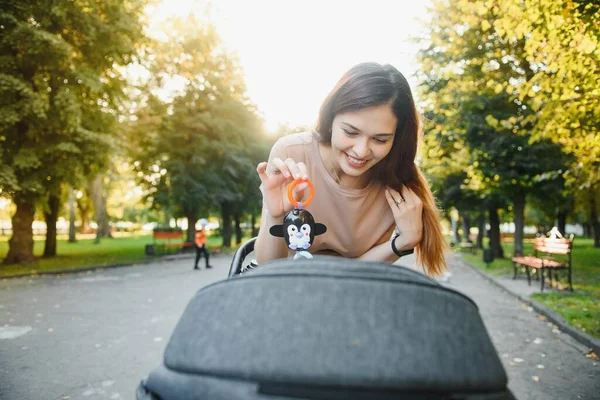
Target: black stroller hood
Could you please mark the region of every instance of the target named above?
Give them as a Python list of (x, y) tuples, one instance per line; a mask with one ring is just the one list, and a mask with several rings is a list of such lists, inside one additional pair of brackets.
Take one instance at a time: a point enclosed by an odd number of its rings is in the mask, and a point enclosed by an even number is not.
[(208, 286), (200, 290), (190, 302), (167, 345), (163, 365), (157, 369), (140, 385), (137, 398), (186, 399), (243, 399), (294, 398), (334, 399), (421, 398), (512, 398), (506, 387), (506, 374), (486, 331), (475, 304), (467, 297), (407, 268), (380, 263), (368, 263), (332, 257), (317, 257), (312, 260), (272, 262), (247, 273)]

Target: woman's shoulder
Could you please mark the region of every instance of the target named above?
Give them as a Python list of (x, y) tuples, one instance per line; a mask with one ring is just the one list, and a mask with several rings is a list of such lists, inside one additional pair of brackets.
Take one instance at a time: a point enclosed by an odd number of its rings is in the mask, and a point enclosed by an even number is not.
[(313, 132), (309, 131), (304, 132), (289, 134), (279, 138), (276, 143), (277, 146), (285, 147), (298, 146), (305, 146), (310, 145), (315, 140), (313, 136)]
[(314, 138), (311, 131), (291, 134), (279, 138), (274, 145), (271, 152), (271, 158), (273, 157), (288, 158), (289, 157), (297, 161), (301, 161), (305, 162), (311, 153), (311, 149)]

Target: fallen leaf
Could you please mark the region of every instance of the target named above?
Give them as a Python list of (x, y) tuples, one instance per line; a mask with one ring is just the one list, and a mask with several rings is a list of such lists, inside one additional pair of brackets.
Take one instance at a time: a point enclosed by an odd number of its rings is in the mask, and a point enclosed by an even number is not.
[(539, 377), (537, 376), (532, 376), (532, 380), (536, 382), (540, 381), (539, 380)]
[(538, 344), (542, 343), (542, 339), (540, 338), (535, 338), (533, 342), (534, 344)]
[(590, 350), (585, 356), (588, 358), (592, 359), (596, 361), (598, 361), (600, 360), (597, 354), (592, 350)]
[(519, 363), (525, 362), (524, 361), (524, 360), (520, 358), (514, 358), (513, 361)]
[(55, 330), (53, 328), (49, 328), (48, 331), (48, 332), (52, 332)]
[(539, 369), (544, 369), (544, 366), (542, 364), (538, 364), (537, 367)]

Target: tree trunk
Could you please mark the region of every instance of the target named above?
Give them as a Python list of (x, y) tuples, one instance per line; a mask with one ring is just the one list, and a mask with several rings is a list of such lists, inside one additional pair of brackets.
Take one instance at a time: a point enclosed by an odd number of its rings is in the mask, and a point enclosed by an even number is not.
[(565, 210), (561, 210), (559, 209), (557, 213), (557, 226), (562, 235), (566, 237), (566, 227), (567, 211)]
[(12, 236), (9, 242), (9, 247), (8, 254), (2, 263), (7, 264), (20, 263), (25, 264), (35, 261), (35, 257), (33, 253), (33, 248), (34, 244), (33, 237), (32, 224), (34, 219), (35, 209), (35, 205), (33, 200), (16, 197), (13, 200), (16, 206), (16, 211), (11, 220), (12, 224)]
[(469, 215), (465, 213), (462, 220), (463, 224), (463, 232), (465, 239), (466, 243), (470, 241), (470, 230), (471, 224), (470, 217)]
[(93, 181), (89, 182), (89, 186), (88, 188), (94, 209), (97, 226), (96, 238), (94, 243), (99, 243), (101, 237), (111, 237), (106, 210), (106, 199), (104, 195), (103, 174), (98, 174)]
[(231, 247), (232, 230), (232, 226), (231, 228), (232, 221), (231, 208), (230, 203), (225, 201), (221, 203), (221, 217), (222, 221), (221, 232), (223, 240), (223, 247)]
[(241, 216), (237, 213), (234, 217), (235, 234), (236, 240), (236, 245), (240, 245), (242, 241), (242, 237), (241, 220)]
[(490, 248), (491, 248), (495, 258), (504, 258), (503, 251), (500, 240), (500, 223), (499, 219), (498, 210), (493, 206), (488, 207), (490, 229), (489, 238)]
[(515, 229), (514, 238), (514, 255), (519, 256), (523, 255), (523, 247), (524, 225), (524, 212), (526, 197), (524, 192), (518, 191), (520, 192), (516, 193), (513, 199), (513, 209)]
[(451, 223), (453, 235), (453, 243), (458, 244), (462, 241), (461, 236), (459, 232), (460, 218), (459, 212), (455, 210), (451, 212)]
[(103, 218), (102, 220), (104, 237), (108, 238), (112, 238), (112, 234), (109, 223), (110, 219), (107, 210), (107, 196), (103, 196), (102, 199), (102, 212)]
[(171, 226), (170, 225), (171, 217), (167, 209), (164, 209), (164, 222), (163, 222), (165, 227)]
[(197, 217), (195, 212), (188, 212), (187, 211), (186, 216), (188, 223), (186, 237), (186, 241), (189, 242), (194, 243), (195, 230), (195, 226), (198, 218)]
[(49, 195), (48, 204), (48, 210), (44, 212), (44, 216), (47, 229), (46, 230), (46, 237), (43, 257), (48, 258), (56, 256), (57, 252), (57, 230), (56, 226), (60, 205), (60, 197), (54, 193)]
[(84, 206), (84, 201), (80, 201), (76, 200), (77, 207), (79, 210), (80, 215), (81, 219), (80, 233), (84, 234), (89, 232), (90, 231), (89, 222), (89, 218), (90, 210), (89, 203), (85, 202)]
[(73, 188), (69, 188), (69, 224), (68, 243), (76, 243), (76, 238), (75, 215), (75, 193)]
[(598, 220), (597, 209), (597, 205), (596, 198), (594, 190), (590, 190), (589, 201), (590, 199), (590, 224), (592, 228), (594, 240), (594, 247), (599, 248), (600, 246), (600, 223)]
[(251, 215), (251, 237), (256, 237), (258, 233), (258, 231), (256, 227), (256, 214), (253, 212)]
[(590, 224), (588, 222), (584, 222), (586, 223), (583, 223), (583, 228), (584, 236), (587, 237), (592, 237), (592, 232)]
[(483, 240), (485, 233), (485, 211), (483, 210), (481, 211), (478, 217), (478, 232), (479, 230), (477, 237), (477, 246), (479, 249), (483, 249)]

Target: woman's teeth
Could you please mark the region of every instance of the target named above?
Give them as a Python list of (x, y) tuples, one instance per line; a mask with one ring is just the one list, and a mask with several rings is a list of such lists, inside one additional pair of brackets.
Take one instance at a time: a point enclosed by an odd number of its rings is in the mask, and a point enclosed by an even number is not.
[(368, 161), (364, 160), (360, 160), (353, 157), (347, 154), (346, 155), (347, 157), (350, 162), (356, 165), (363, 165)]

